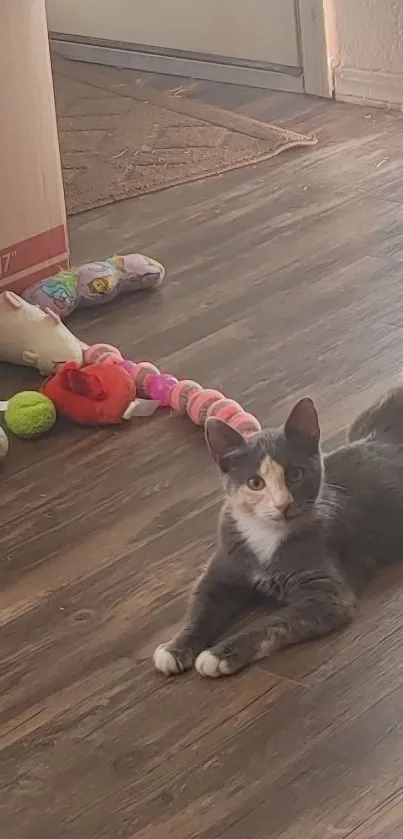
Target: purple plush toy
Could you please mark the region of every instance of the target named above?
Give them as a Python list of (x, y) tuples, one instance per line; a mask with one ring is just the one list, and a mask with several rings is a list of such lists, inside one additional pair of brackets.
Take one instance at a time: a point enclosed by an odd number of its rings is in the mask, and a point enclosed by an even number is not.
[(38, 305), (43, 309), (51, 309), (63, 319), (72, 313), (79, 305), (94, 306), (109, 302), (120, 294), (155, 288), (161, 285), (165, 277), (165, 269), (159, 262), (140, 254), (129, 254), (124, 256), (114, 256), (104, 261), (89, 263), (57, 274), (49, 278), (43, 279), (24, 291), (21, 296), (28, 302), (34, 305)]

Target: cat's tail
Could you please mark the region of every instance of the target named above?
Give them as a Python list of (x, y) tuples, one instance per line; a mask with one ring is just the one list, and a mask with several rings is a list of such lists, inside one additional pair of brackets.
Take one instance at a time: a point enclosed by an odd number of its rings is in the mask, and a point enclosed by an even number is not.
[(359, 415), (353, 423), (348, 434), (348, 438), (350, 442), (362, 439), (378, 439), (391, 442), (397, 444), (403, 444), (403, 386), (399, 386), (390, 391), (376, 403)]

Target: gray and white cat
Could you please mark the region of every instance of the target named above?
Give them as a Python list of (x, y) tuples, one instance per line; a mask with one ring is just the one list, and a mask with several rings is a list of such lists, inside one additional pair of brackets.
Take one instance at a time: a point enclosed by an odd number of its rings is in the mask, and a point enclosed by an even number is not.
[[(357, 418), (349, 432), (347, 444), (323, 456), (320, 449), (320, 432), (317, 413), (312, 401), (306, 397), (297, 403), (281, 430), (263, 432), (246, 439), (218, 419), (210, 419), (206, 425), (206, 440), (211, 453), (221, 472), (226, 498), (219, 521), (217, 550), (194, 587), (182, 627), (171, 641), (158, 647), (154, 655), (155, 668), (167, 675), (178, 674), (194, 666), (201, 675), (209, 677), (227, 676), (281, 648), (318, 638), (341, 628), (352, 619), (357, 596), (376, 570), (392, 561), (403, 560), (403, 388), (398, 388)], [(268, 607), (264, 628), (239, 631), (223, 639), (225, 633), (254, 602), (258, 594)]]

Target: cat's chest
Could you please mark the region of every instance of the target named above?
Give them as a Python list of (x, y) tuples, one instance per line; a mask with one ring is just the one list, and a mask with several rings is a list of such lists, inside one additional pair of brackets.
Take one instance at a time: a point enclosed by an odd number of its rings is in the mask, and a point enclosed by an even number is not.
[(261, 570), (264, 576), (269, 570), (280, 545), (284, 541), (286, 534), (285, 526), (279, 523), (273, 523), (268, 527), (255, 520), (246, 516), (241, 516), (237, 521), (238, 528), (248, 547), (253, 554), (256, 560), (256, 573), (259, 574)]

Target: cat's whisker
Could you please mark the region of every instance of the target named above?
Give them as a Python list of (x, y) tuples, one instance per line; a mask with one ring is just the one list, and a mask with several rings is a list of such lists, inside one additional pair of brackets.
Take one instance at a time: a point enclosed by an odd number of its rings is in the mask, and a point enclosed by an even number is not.
[(336, 491), (342, 491), (346, 488), (339, 484), (335, 484), (329, 481), (326, 476), (325, 480), (326, 482), (326, 489), (332, 489)]

